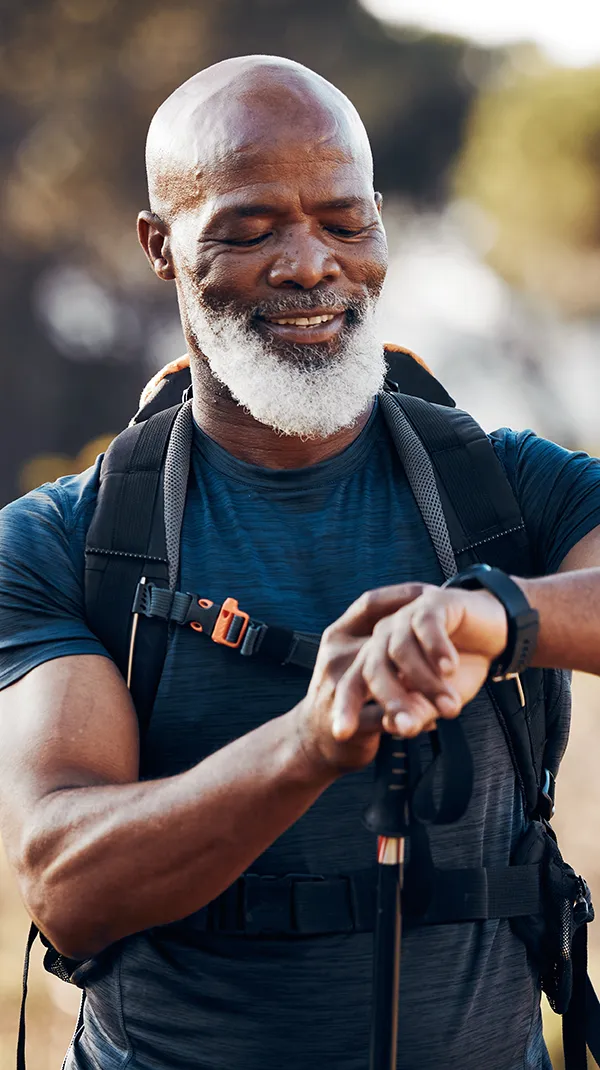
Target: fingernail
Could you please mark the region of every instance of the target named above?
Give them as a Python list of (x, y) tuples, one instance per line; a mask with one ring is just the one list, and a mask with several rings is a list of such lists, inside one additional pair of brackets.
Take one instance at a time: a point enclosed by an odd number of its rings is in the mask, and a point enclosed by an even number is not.
[(442, 674), (446, 675), (452, 672), (454, 667), (453, 663), (449, 658), (444, 656), (440, 659), (439, 664), (439, 668)]
[(405, 712), (400, 712), (394, 718), (394, 724), (396, 729), (400, 734), (411, 731), (413, 727), (413, 721), (409, 714)]

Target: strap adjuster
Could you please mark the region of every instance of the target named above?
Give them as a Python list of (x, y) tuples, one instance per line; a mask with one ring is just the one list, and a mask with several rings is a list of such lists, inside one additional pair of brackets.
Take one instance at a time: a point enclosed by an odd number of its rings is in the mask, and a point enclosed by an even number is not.
[[(243, 641), (250, 619), (249, 614), (239, 609), (238, 603), (236, 599), (228, 597), (222, 604), (209, 637), (216, 643), (238, 650)], [(214, 603), (207, 599), (199, 599), (198, 603), (202, 609), (207, 610), (212, 608)], [(189, 625), (198, 632), (204, 632), (204, 627), (200, 622), (192, 620)]]

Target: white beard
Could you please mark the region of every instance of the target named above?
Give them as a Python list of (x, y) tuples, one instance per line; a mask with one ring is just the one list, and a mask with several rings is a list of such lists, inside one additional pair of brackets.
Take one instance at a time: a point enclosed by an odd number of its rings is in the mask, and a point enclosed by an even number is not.
[(188, 325), (215, 378), (227, 387), (234, 399), (258, 421), (282, 434), (309, 439), (326, 438), (343, 428), (352, 426), (381, 389), (387, 371), (383, 349), (376, 327), (375, 300), (371, 301), (359, 322), (348, 331), (340, 350), (333, 356), (324, 355), (322, 349), (311, 355), (310, 346), (288, 347), (288, 355), (280, 355), (251, 328), (246, 317), (210, 311), (200, 304), (191, 284), (184, 284), (182, 296)]

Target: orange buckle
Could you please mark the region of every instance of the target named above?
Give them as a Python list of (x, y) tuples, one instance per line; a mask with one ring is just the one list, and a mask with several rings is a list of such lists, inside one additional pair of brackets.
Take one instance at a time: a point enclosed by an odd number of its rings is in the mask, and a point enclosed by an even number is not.
[[(240, 647), (243, 641), (250, 619), (249, 614), (239, 609), (238, 602), (233, 598), (228, 597), (224, 601), (220, 612), (211, 635), (212, 640), (217, 643), (236, 649)], [(239, 634), (235, 640), (231, 641), (226, 638), (228, 632), (234, 617), (239, 617), (243, 618), (243, 623)]]

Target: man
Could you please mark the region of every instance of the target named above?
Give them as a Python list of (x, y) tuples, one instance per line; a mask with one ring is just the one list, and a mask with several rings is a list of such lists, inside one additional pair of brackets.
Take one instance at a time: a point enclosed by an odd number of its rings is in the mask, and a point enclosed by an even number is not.
[[(268, 623), (324, 634), (310, 686), (301, 670), (242, 659), (182, 628), (171, 639), (140, 771), (137, 720), (124, 682), (85, 621), (82, 583), (85, 534), (95, 505), (99, 468), (40, 489), (4, 509), (2, 530), (0, 763), (3, 834), (29, 912), (58, 950), (76, 961), (99, 955), (100, 968), (88, 975), (84, 1016), (65, 1064), (72, 1068), (244, 1070), (367, 1066), (373, 936), (365, 932), (300, 939), (246, 938), (201, 931), (195, 914), (249, 869), (258, 874), (343, 874), (372, 864), (374, 843), (359, 821), (371, 790), (370, 764), (384, 729), (413, 737), (442, 717), (462, 716), (476, 762), (473, 800), (460, 825), (432, 831), (432, 847), (441, 865), (505, 865), (524, 822), (512, 761), (497, 719), (478, 690), (507, 643), (507, 619), (500, 601), (485, 591), (440, 590), (441, 568), (375, 401), (386, 371), (374, 313), (386, 270), (386, 246), (367, 135), (351, 103), (323, 79), (295, 63), (271, 57), (248, 57), (223, 62), (190, 79), (160, 108), (149, 130), (147, 161), (151, 210), (139, 215), (139, 240), (158, 278), (175, 282), (191, 361), (195, 440), (182, 535), (180, 588), (220, 601), (230, 594)], [(549, 1067), (541, 1034), (538, 981), (507, 920), (413, 928), (404, 938), (398, 1067), (507, 1070)], [(542, 579), (518, 581), (541, 620), (535, 664), (600, 671), (600, 475), (598, 463), (538, 439), (504, 431), (493, 442), (521, 505)]]

